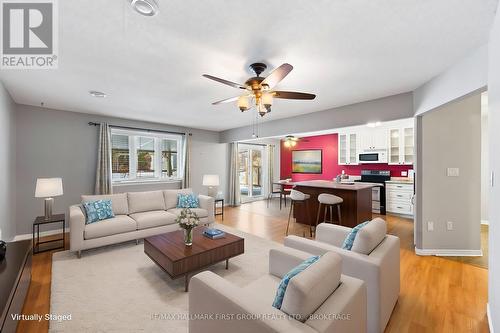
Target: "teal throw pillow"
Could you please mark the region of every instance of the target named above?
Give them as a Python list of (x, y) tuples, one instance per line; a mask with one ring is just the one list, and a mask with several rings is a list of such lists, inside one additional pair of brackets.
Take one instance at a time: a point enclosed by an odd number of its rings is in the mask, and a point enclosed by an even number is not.
[(288, 272), (282, 279), (278, 287), (273, 304), (272, 305), (274, 308), (281, 309), (282, 304), (289, 281), (295, 276), (303, 271), (315, 262), (319, 260), (320, 256), (311, 256), (300, 264)]
[(369, 223), (371, 221), (366, 221), (354, 227), (351, 231), (347, 236), (344, 241), (342, 247), (342, 249), (348, 250), (350, 251), (351, 250), (356, 236), (360, 229)]
[(112, 209), (112, 205), (111, 200), (97, 200), (95, 201), (83, 202), (83, 206), (86, 212), (86, 224), (89, 224), (114, 217), (115, 216)]
[(193, 194), (183, 194), (179, 193), (178, 195), (177, 208), (199, 208), (199, 199), (197, 195)]

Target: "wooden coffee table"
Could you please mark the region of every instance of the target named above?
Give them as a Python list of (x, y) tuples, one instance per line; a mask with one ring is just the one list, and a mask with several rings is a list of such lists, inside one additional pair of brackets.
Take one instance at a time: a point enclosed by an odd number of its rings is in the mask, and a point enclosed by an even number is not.
[(185, 291), (188, 292), (189, 280), (189, 274), (199, 271), (219, 262), (226, 261), (226, 269), (228, 269), (229, 259), (236, 256), (244, 253), (244, 239), (226, 232), (225, 237), (218, 239), (210, 239), (202, 235), (203, 231), (208, 227), (200, 226), (193, 229), (193, 243), (191, 247), (184, 244), (184, 231), (180, 230), (149, 237), (144, 239), (144, 252), (173, 279), (185, 277)]

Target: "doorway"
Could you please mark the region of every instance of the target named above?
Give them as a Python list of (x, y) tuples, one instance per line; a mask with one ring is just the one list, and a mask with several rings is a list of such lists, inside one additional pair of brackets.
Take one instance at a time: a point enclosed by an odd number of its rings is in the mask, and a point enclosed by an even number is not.
[(265, 190), (264, 186), (265, 182), (265, 176), (267, 173), (267, 164), (264, 160), (266, 155), (265, 152), (265, 146), (259, 145), (240, 144), (238, 149), (239, 177), (241, 201), (243, 203), (261, 199), (265, 196)]

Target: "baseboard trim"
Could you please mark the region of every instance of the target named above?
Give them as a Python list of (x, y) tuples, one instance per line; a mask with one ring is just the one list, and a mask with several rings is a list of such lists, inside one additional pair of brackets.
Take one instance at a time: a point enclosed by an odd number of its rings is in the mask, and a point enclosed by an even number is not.
[(489, 225), (489, 221), (487, 220), (481, 220), (481, 224), (484, 225)]
[(488, 324), (490, 333), (494, 333), (493, 325), (492, 320), (490, 308), (490, 304), (488, 302), (487, 304), (487, 312)]
[(474, 250), (452, 249), (423, 249), (415, 248), (415, 252), (417, 255), (426, 256), (433, 256), (431, 255), (438, 256), (483, 256), (482, 250)]
[[(61, 234), (63, 231), (61, 227), (60, 229), (44, 231), (41, 231), (40, 234), (41, 237), (48, 236), (56, 234)], [(16, 235), (13, 240), (14, 241), (24, 240), (28, 239), (32, 239), (32, 234), (30, 233), (28, 234), (24, 234)], [(65, 232), (69, 232), (69, 227), (65, 229)]]

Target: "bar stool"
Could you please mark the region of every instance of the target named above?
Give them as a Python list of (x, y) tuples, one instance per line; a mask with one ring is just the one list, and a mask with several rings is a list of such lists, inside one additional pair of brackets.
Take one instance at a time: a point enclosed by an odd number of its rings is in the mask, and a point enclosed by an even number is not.
[(282, 199), (283, 199), (285, 207), (286, 207), (287, 203), (287, 196), (291, 196), (290, 195), (292, 189), (290, 188), (286, 188), (283, 186), (282, 185), (280, 196), (280, 211), (282, 207)]
[[(331, 194), (323, 193), (318, 196), (319, 205), (318, 209), (316, 225), (320, 224), (319, 223), (322, 206), (323, 204), (325, 207), (324, 218), (324, 222), (334, 223), (333, 218), (333, 206), (337, 206), (338, 221), (339, 225), (342, 225), (341, 220), (341, 209), (340, 205), (344, 202), (342, 198)], [(330, 212), (330, 220), (326, 220), (328, 209)]]
[[(289, 196), (291, 191), (291, 188), (285, 188), (286, 184), (282, 183), (277, 184), (273, 183), (272, 185), (272, 189), (269, 194), (267, 200), (267, 207), (269, 207), (269, 203), (273, 197), (274, 194), (279, 194), (280, 206), (280, 211), (282, 208), (282, 204), (284, 200), (285, 206), (286, 208), (287, 203), (287, 196)], [(279, 185), (279, 189), (275, 189), (275, 185)]]
[[(310, 197), (310, 195), (292, 189), (290, 193), (290, 197), (291, 201), (289, 214), (286, 232), (287, 237), (288, 235), (289, 227), (291, 218), (292, 216), (292, 212), (295, 211), (294, 207), (298, 204), (304, 205), (305, 207), (306, 217), (310, 216), (309, 213), (309, 207), (308, 200)], [(312, 238), (312, 225), (310, 225), (310, 234)]]

